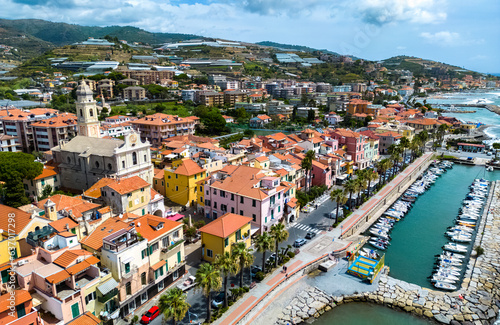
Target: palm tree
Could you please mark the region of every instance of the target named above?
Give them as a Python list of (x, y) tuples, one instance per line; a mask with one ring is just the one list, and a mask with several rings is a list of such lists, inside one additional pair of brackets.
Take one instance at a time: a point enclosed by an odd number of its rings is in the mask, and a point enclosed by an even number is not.
[(228, 279), (229, 275), (237, 274), (239, 270), (239, 265), (236, 261), (235, 257), (231, 255), (231, 253), (226, 251), (222, 254), (216, 256), (214, 263), (216, 267), (218, 267), (220, 271), (222, 271), (224, 279), (224, 307), (228, 307), (227, 291)]
[(357, 187), (357, 193), (358, 191), (357, 200), (357, 204), (355, 205), (360, 205), (362, 201), (361, 199), (364, 191), (365, 190), (367, 185), (366, 178), (366, 170), (359, 170), (358, 172), (358, 176), (355, 181), (356, 181)]
[(402, 150), (403, 154), (404, 161), (406, 162), (406, 148), (407, 150), (410, 146), (410, 142), (408, 138), (406, 137), (402, 137), (400, 140), (400, 146)]
[(311, 180), (311, 173), (313, 168), (312, 161), (314, 160), (315, 156), (315, 155), (314, 151), (310, 150), (308, 151), (307, 151), (305, 156), (301, 163), (301, 168), (304, 169), (306, 176), (306, 192), (308, 192), (308, 186), (310, 191), (312, 178)]
[(256, 237), (255, 242), (255, 246), (258, 252), (259, 252), (263, 253), (262, 260), (262, 269), (265, 274), (265, 260), (266, 252), (274, 249), (274, 241), (272, 237), (266, 232), (264, 232), (264, 233)]
[(411, 151), (411, 161), (412, 161), (416, 158), (416, 154), (418, 150), (420, 147), (420, 139), (416, 136), (411, 140), (409, 148)]
[(185, 316), (190, 306), (190, 305), (186, 300), (187, 296), (183, 292), (181, 289), (175, 287), (170, 289), (163, 295), (159, 299), (158, 307), (160, 312), (163, 316), (165, 320), (173, 319), (173, 324), (175, 325), (177, 321), (181, 321)]
[(353, 211), (352, 210), (352, 196), (353, 192), (355, 192), (357, 188), (357, 185), (354, 179), (348, 179), (344, 184), (344, 191), (345, 189), (346, 193), (349, 193), (349, 210)]
[(279, 266), (278, 265), (278, 259), (279, 243), (280, 243), (288, 239), (289, 235), (288, 231), (285, 229), (285, 225), (281, 222), (278, 223), (271, 226), (270, 234), (275, 241), (275, 252), (276, 256), (275, 261), (275, 267)]
[(367, 190), (368, 190), (367, 196), (369, 197), (370, 195), (371, 182), (374, 181), (375, 181), (379, 178), (378, 177), (377, 173), (373, 170), (368, 170), (367, 175), (366, 173), (366, 178), (368, 182)]
[(378, 174), (379, 174), (379, 184), (382, 185), (382, 175), (385, 175), (387, 165), (386, 162), (387, 159), (383, 159), (379, 161), (378, 161), (375, 166)]
[(420, 143), (422, 149), (425, 149), (426, 142), (428, 141), (429, 137), (428, 131), (424, 130), (417, 135), (421, 141), (421, 145)]
[(207, 297), (207, 319), (209, 323), (211, 319), (211, 305), (212, 301), (211, 296), (211, 292), (214, 290), (219, 290), (222, 285), (221, 274), (219, 269), (213, 265), (208, 263), (203, 263), (197, 271), (195, 277), (199, 287)]
[(252, 254), (251, 251), (253, 250), (246, 248), (245, 242), (240, 242), (233, 244), (231, 251), (231, 255), (235, 257), (236, 260), (239, 265), (240, 273), (240, 288), (243, 287), (243, 273), (244, 269), (250, 267), (253, 263), (255, 258)]
[(441, 124), (438, 128), (439, 139), (441, 143), (444, 139), (444, 135), (448, 129), (450, 127), (446, 124)]
[(340, 189), (335, 189), (330, 193), (330, 197), (331, 201), (335, 201), (336, 203), (336, 212), (335, 221), (333, 225), (332, 226), (336, 224), (338, 220), (339, 210), (340, 205), (344, 204), (347, 200), (347, 198), (344, 192)]

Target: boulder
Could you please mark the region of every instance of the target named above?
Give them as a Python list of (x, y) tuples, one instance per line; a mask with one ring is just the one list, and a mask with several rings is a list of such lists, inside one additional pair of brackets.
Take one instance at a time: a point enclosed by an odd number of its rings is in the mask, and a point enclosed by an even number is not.
[(450, 324), (450, 320), (451, 321), (446, 315), (442, 314), (438, 314), (434, 315), (434, 317), (438, 322), (446, 324)]

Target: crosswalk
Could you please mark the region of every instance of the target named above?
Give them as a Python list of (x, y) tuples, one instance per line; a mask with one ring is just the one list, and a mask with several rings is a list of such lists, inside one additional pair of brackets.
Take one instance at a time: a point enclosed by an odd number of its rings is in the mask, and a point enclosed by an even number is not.
[(322, 231), (318, 229), (316, 229), (301, 223), (296, 222), (291, 224), (291, 227), (296, 228), (300, 230), (302, 230), (306, 232), (313, 232), (317, 234), (318, 234)]

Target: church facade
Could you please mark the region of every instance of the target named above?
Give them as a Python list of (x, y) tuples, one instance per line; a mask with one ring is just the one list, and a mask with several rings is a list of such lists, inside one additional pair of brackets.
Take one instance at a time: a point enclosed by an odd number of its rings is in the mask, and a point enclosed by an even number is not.
[(54, 162), (59, 166), (61, 188), (80, 192), (87, 189), (100, 179), (104, 177), (117, 178), (126, 178), (134, 176), (139, 176), (151, 185), (153, 178), (153, 166), (151, 162), (150, 143), (146, 141), (141, 141), (138, 133), (133, 132), (125, 136), (124, 140), (116, 139), (106, 139), (100, 138), (100, 124), (98, 117), (96, 103), (93, 99), (93, 93), (89, 86), (82, 81), (77, 89), (77, 107), (78, 124), (77, 128), (79, 135), (67, 142), (62, 142), (56, 147), (52, 148)]

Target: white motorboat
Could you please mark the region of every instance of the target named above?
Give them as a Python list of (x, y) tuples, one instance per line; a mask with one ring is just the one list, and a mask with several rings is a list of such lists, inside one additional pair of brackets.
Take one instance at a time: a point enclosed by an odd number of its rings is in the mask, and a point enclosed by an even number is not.
[(460, 263), (462, 263), (462, 259), (456, 257), (443, 255), (439, 255), (438, 258), (439, 260), (444, 261), (452, 261)]
[(451, 241), (465, 243), (470, 243), (472, 241), (472, 237), (471, 236), (467, 236), (460, 234), (449, 237), (453, 240)]
[(386, 232), (381, 230), (371, 229), (370, 228), (370, 233), (378, 237), (380, 237), (384, 239), (388, 239), (389, 241), (390, 237), (389, 234)]
[(440, 264), (438, 267), (438, 269), (441, 269), (445, 271), (452, 271), (461, 272), (461, 268), (457, 267), (458, 266), (453, 266), (446, 264)]
[(438, 281), (433, 284), (436, 288), (446, 290), (455, 290), (458, 288), (455, 285)]
[(460, 280), (458, 276), (454, 275), (453, 275), (449, 272), (445, 272), (441, 270), (440, 270), (436, 272), (435, 271), (434, 275), (445, 278), (456, 281), (458, 281)]
[(456, 258), (454, 259), (459, 259), (461, 260), (465, 258), (465, 256), (461, 254), (451, 252), (447, 251), (443, 251), (441, 254), (442, 256), (451, 257)]
[(440, 282), (452, 284), (456, 283), (457, 281), (449, 279), (448, 278), (434, 275), (431, 279), (431, 282)]
[(376, 248), (381, 250), (385, 250), (387, 247), (387, 246), (382, 244), (379, 242), (370, 240), (369, 243)]
[(467, 252), (467, 246), (454, 243), (451, 243), (451, 242), (445, 245), (444, 244), (444, 249), (453, 252), (463, 253)]

